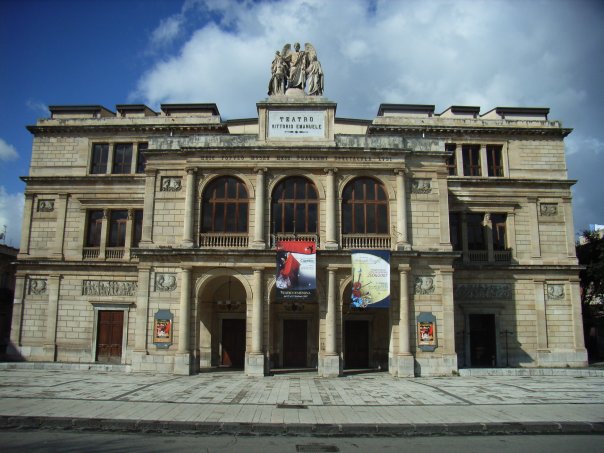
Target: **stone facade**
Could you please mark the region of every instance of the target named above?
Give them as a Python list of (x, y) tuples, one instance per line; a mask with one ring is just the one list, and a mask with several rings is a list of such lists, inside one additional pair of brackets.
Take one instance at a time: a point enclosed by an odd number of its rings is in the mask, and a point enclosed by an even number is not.
[[(26, 360), (41, 361), (120, 363), (138, 371), (190, 374), (209, 367), (236, 366), (255, 377), (283, 368), (311, 368), (323, 376), (338, 375), (351, 368), (381, 368), (397, 376), (450, 375), (462, 367), (586, 366), (570, 193), (573, 182), (567, 178), (563, 139), (571, 131), (548, 119), (548, 109), (500, 107), (480, 115), (478, 108), (454, 106), (437, 115), (433, 106), (383, 104), (373, 121), (336, 118), (336, 104), (321, 96), (291, 97), (280, 95), (258, 102), (258, 119), (223, 121), (214, 104), (164, 104), (158, 113), (142, 105), (117, 105), (115, 113), (100, 106), (51, 106), (51, 116), (28, 128), (34, 136), (30, 173), (26, 178), (25, 209), (13, 313), (12, 341)], [(297, 303), (276, 300), (275, 245), (281, 239), (315, 241), (317, 248), (316, 300)], [(351, 254), (351, 250), (389, 250), (391, 308), (351, 308)], [(420, 344), (418, 325), (421, 316), (436, 320), (431, 347)]]

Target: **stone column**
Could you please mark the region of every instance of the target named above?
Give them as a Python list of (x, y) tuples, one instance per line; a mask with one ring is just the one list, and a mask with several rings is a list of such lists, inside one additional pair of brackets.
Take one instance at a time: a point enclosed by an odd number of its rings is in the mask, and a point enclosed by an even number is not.
[(484, 144), (480, 146), (480, 156), (481, 176), (484, 177), (488, 177), (488, 162), (486, 148), (486, 144), (485, 146)]
[(570, 198), (564, 198), (562, 205), (564, 213), (564, 219), (566, 231), (567, 256), (572, 259), (576, 259), (576, 251), (574, 229), (574, 225), (572, 207)]
[(462, 250), (463, 254), (462, 259), (464, 263), (469, 263), (470, 259), (469, 255), (468, 234), (467, 214), (465, 211), (461, 213), (462, 246)]
[(444, 354), (455, 356), (455, 370), (457, 369), (457, 365), (455, 349), (455, 337), (454, 314), (453, 274), (453, 268), (445, 268), (440, 270), (443, 288), (442, 289), (443, 321)]
[[(141, 356), (147, 355), (147, 333), (149, 321), (148, 318), (148, 309), (150, 286), (150, 267), (144, 266), (139, 266), (137, 287), (136, 310), (135, 335), (135, 346), (133, 354), (133, 368), (140, 367)], [(135, 353), (139, 356), (137, 361), (135, 361)]]
[(408, 277), (410, 270), (409, 265), (399, 265), (400, 290), (399, 301), (399, 338), (397, 368), (396, 376), (401, 377), (414, 377), (414, 358), (410, 350), (409, 308), (409, 292)]
[(397, 250), (404, 250), (409, 248), (408, 240), (407, 221), (407, 207), (406, 184), (405, 175), (403, 169), (394, 170), (396, 174), (397, 194)]
[(327, 267), (327, 308), (325, 322), (326, 327), (325, 332), (325, 353), (322, 360), (322, 368), (319, 374), (324, 377), (332, 377), (337, 376), (341, 373), (340, 366), (340, 358), (337, 349), (337, 294), (336, 267)]
[(252, 333), (251, 350), (247, 356), (247, 361), (246, 374), (249, 376), (264, 376), (264, 369), (263, 336), (263, 271), (260, 267), (253, 270), (253, 290), (252, 313)]
[(486, 229), (486, 241), (488, 261), (489, 263), (493, 263), (495, 261), (494, 257), (493, 236), (493, 230), (492, 221), (490, 213), (485, 213), (483, 224)]
[(187, 267), (183, 267), (181, 271), (181, 280), (180, 284), (181, 290), (180, 296), (179, 319), (179, 335), (178, 350), (175, 358), (174, 369), (174, 374), (185, 375), (191, 375), (190, 334), (190, 325), (191, 305), (190, 301), (191, 273), (191, 269)]
[(69, 194), (60, 194), (55, 201), (55, 210), (57, 215), (55, 237), (52, 255), (56, 258), (63, 259), (63, 250), (65, 230), (66, 216), (67, 206)]
[(541, 256), (540, 238), (539, 229), (539, 202), (537, 198), (528, 198), (530, 219), (531, 243), (531, 258), (540, 258)]
[(142, 247), (147, 247), (151, 245), (153, 241), (153, 237), (154, 207), (155, 194), (157, 171), (153, 169), (146, 171), (144, 207), (143, 216), (143, 224), (141, 240), (139, 246)]
[(534, 284), (535, 308), (536, 317), (537, 325), (536, 323), (537, 335), (537, 351), (544, 351), (549, 352), (548, 347), (548, 339), (547, 324), (545, 298), (545, 281), (541, 280), (535, 280)]
[(255, 206), (254, 223), (254, 238), (252, 244), (252, 248), (261, 250), (266, 248), (264, 227), (265, 211), (265, 174), (267, 170), (266, 168), (255, 168), (256, 176)]
[(108, 145), (107, 167), (105, 174), (112, 174), (115, 149), (115, 145)]
[(329, 168), (324, 170), (327, 174), (326, 201), (326, 238), (325, 249), (329, 249), (333, 250), (338, 249), (338, 243), (336, 229), (337, 221), (336, 217), (338, 212), (336, 200), (337, 200), (336, 191), (336, 174), (338, 170), (337, 168)]
[(103, 214), (101, 228), (101, 232), (99, 252), (99, 259), (105, 259), (106, 255), (106, 251), (107, 243), (110, 212), (110, 209), (104, 209)]
[(134, 209), (128, 209), (126, 228), (125, 236), (124, 255), (124, 260), (129, 260), (131, 256), (132, 240), (133, 231)]
[(60, 276), (56, 275), (47, 277), (48, 301), (46, 325), (46, 332), (44, 346), (44, 352), (45, 360), (54, 362), (56, 359), (56, 334), (57, 328), (58, 308), (60, 285)]
[(448, 177), (446, 173), (440, 173), (438, 178), (439, 202), (439, 206), (440, 210), (439, 214), (440, 220), (440, 237), (441, 247), (451, 250), (450, 241), (449, 207), (449, 199), (447, 177)]
[(34, 206), (34, 195), (25, 193), (25, 196), (23, 212), (23, 221), (21, 230), (21, 234), (19, 256), (25, 255), (29, 255), (29, 247), (31, 228), (32, 215)]
[[(11, 336), (10, 334), (11, 343), (16, 347), (21, 345), (21, 334), (23, 311), (24, 302), (26, 291), (26, 275), (18, 273), (16, 277), (14, 295), (11, 330)], [(11, 351), (7, 351), (10, 355), (19, 353), (19, 351)]]
[(182, 244), (182, 247), (188, 248), (192, 248), (194, 244), (193, 232), (194, 216), (195, 192), (196, 168), (187, 168), (185, 201), (184, 224)]

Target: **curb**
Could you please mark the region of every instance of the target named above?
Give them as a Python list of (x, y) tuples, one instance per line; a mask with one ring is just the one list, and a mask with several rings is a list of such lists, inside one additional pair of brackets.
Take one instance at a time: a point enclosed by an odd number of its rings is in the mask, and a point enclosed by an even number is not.
[(531, 435), (544, 434), (604, 434), (604, 422), (525, 422), (503, 423), (441, 423), (407, 424), (287, 424), (199, 422), (147, 420), (107, 419), (32, 416), (0, 416), (0, 430), (70, 430), (81, 431), (209, 435), (270, 436), (356, 437), (404, 437), (427, 436), (512, 435), (527, 434)]

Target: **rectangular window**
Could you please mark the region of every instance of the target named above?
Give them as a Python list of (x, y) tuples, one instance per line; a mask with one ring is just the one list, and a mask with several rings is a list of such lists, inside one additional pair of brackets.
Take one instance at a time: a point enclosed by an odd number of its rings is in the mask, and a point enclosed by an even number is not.
[(105, 174), (107, 171), (107, 167), (109, 144), (94, 144), (92, 148), (92, 152), (90, 170), (90, 174)]
[(139, 143), (138, 146), (137, 160), (136, 167), (136, 173), (144, 173), (146, 164), (146, 158), (144, 152), (147, 151), (148, 147), (148, 143)]
[(134, 213), (133, 226), (133, 230), (132, 247), (138, 247), (142, 237), (143, 215), (143, 210), (135, 210)]
[(127, 174), (131, 172), (132, 153), (133, 145), (130, 143), (120, 143), (115, 145), (114, 150), (114, 156), (112, 172), (114, 174)]
[(125, 247), (126, 227), (128, 215), (128, 210), (115, 210), (110, 212), (109, 239), (108, 247)]
[(445, 150), (452, 153), (447, 159), (446, 166), (447, 164), (448, 174), (451, 176), (457, 176), (456, 154), (455, 152), (456, 148), (456, 144), (452, 143), (446, 143), (445, 146)]
[(485, 236), (484, 226), (483, 222), (484, 218), (484, 214), (480, 213), (474, 214), (468, 214), (467, 217), (468, 250), (487, 250)]
[(449, 216), (450, 230), (450, 238), (453, 250), (458, 251), (463, 249), (462, 237), (461, 218), (461, 213), (457, 212), (450, 212)]
[(464, 176), (481, 176), (480, 155), (480, 145), (462, 145), (463, 168), (463, 172)]
[(103, 210), (92, 210), (88, 212), (86, 232), (86, 240), (85, 247), (100, 247), (102, 224), (103, 214)]
[(507, 249), (506, 242), (506, 214), (492, 214), (491, 216), (493, 239), (493, 250), (498, 251), (502, 251)]
[(487, 155), (487, 159), (488, 175), (492, 177), (500, 177), (504, 176), (503, 172), (502, 155), (502, 145), (487, 145), (486, 148)]

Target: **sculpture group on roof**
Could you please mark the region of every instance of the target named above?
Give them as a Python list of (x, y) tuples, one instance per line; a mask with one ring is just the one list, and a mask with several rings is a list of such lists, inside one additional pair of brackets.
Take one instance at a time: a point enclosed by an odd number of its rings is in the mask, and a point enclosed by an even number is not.
[(299, 43), (295, 43), (292, 51), (291, 44), (286, 44), (281, 52), (277, 51), (271, 65), (271, 78), (269, 82), (268, 91), (269, 96), (287, 94), (287, 90), (294, 89), (300, 89), (308, 95), (319, 96), (323, 96), (324, 82), (324, 77), (321, 65), (317, 58), (317, 54), (312, 44), (306, 43), (303, 50), (301, 52)]

